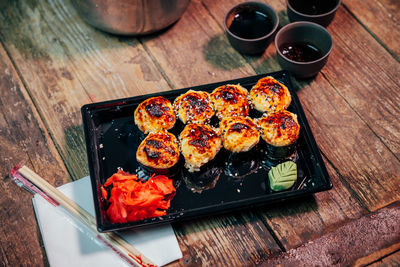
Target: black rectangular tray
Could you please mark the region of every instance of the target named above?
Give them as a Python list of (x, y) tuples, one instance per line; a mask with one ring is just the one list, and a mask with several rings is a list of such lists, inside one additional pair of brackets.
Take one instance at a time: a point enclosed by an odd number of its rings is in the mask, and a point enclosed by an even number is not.
[[(263, 205), (330, 189), (332, 185), (325, 166), (296, 93), (293, 89), (289, 74), (285, 71), (271, 73), (182, 89), (85, 105), (81, 109), (86, 140), (88, 159), (98, 231), (103, 232), (157, 224), (175, 222), (200, 216), (230, 211), (255, 206)], [(240, 84), (249, 90), (263, 76), (272, 76), (287, 86), (292, 94), (292, 102), (288, 110), (298, 115), (298, 120), (301, 127), (299, 139), (296, 148), (296, 152), (292, 160), (296, 162), (298, 170), (298, 179), (292, 188), (281, 192), (274, 192), (269, 189), (268, 174), (269, 168), (280, 162), (272, 162), (264, 156), (262, 142), (253, 150), (242, 155), (234, 155), (222, 149), (212, 163), (200, 173), (189, 173), (184, 167), (182, 157), (172, 176), (176, 189), (176, 194), (172, 200), (170, 208), (165, 216), (119, 224), (112, 224), (106, 217), (107, 202), (102, 196), (100, 187), (108, 178), (120, 168), (131, 173), (137, 173), (140, 177), (145, 175), (145, 171), (136, 160), (136, 149), (145, 135), (135, 126), (133, 114), (138, 104), (152, 96), (164, 96), (172, 102), (176, 97), (190, 89), (210, 92), (217, 87), (226, 84)], [(184, 126), (177, 118), (177, 125), (170, 131), (177, 136)], [(255, 111), (251, 110), (250, 117), (258, 117), (262, 115)]]

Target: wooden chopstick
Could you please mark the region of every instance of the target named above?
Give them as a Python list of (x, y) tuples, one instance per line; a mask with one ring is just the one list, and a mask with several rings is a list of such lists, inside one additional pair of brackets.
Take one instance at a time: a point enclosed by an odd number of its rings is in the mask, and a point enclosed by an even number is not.
[(118, 235), (111, 232), (103, 233), (99, 233), (96, 228), (96, 222), (94, 217), (76, 203), (55, 188), (28, 167), (22, 166), (18, 171), (40, 189), (50, 197), (52, 198), (68, 211), (92, 230), (101, 238), (108, 242), (115, 250), (126, 258), (136, 266), (156, 266), (155, 264)]

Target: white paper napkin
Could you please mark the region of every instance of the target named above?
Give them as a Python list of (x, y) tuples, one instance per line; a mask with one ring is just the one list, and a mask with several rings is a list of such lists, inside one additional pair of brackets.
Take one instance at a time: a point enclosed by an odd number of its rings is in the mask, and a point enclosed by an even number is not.
[[(62, 209), (57, 208), (50, 204), (39, 195), (35, 195), (32, 200), (49, 262), (52, 267), (89, 266), (103, 267), (116, 266), (130, 266), (105, 245), (96, 239), (95, 235), (88, 231), (83, 231), (79, 229), (80, 224)], [(178, 259), (183, 257), (171, 225), (164, 225), (120, 232), (120, 235), (142, 253), (156, 264), (160, 266), (164, 265)], [(89, 176), (78, 180), (58, 187), (59, 190), (86, 210), (94, 216), (94, 210), (91, 186)]]

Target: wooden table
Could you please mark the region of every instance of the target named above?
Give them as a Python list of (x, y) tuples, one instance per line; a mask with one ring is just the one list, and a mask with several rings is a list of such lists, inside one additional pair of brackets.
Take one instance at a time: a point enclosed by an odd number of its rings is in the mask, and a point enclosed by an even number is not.
[[(272, 44), (261, 57), (242, 56), (231, 47), (223, 31), (222, 18), (225, 12), (239, 0), (193, 0), (182, 18), (171, 28), (160, 34), (137, 38), (112, 36), (94, 29), (82, 21), (68, 0), (10, 0), (0, 2), (0, 171), (2, 180), (0, 184), (0, 266), (40, 266), (48, 264), (32, 207), (30, 194), (15, 186), (7, 174), (14, 165), (22, 161), (54, 185), (58, 186), (88, 175), (87, 161), (80, 109), (82, 105), (93, 102), (182, 88), (280, 70)], [(329, 191), (318, 193), (311, 197), (250, 210), (205, 218), (173, 225), (184, 258), (172, 265), (246, 266), (271, 262), (271, 256), (307, 244), (290, 252), (330, 256), (327, 263), (343, 265), (356, 263), (393, 266), (400, 265), (400, 232), (395, 222), (388, 230), (395, 238), (369, 241), (365, 235), (347, 235), (341, 230), (363, 221), (371, 233), (375, 233), (374, 220), (381, 212), (390, 211), (392, 215), (399, 215), (399, 204), (388, 205), (400, 199), (400, 12), (399, 1), (387, 0), (343, 0), (334, 20), (328, 28), (333, 37), (334, 47), (327, 64), (316, 78), (305, 81), (293, 81), (322, 154), (334, 187)], [(278, 11), (282, 26), (288, 23), (285, 0), (266, 1)], [(323, 242), (329, 247), (323, 251), (308, 241)], [(324, 265), (316, 256), (307, 263)], [(338, 243), (325, 241), (334, 235), (339, 235)], [(273, 263), (289, 263), (278, 256)], [(358, 247), (357, 251), (346, 251), (348, 247)]]

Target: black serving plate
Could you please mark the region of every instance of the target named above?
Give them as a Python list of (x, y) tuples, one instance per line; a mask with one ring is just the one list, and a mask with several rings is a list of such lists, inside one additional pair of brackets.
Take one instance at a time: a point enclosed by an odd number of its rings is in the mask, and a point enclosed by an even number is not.
[[(98, 230), (102, 232), (170, 222), (175, 222), (200, 216), (230, 211), (248, 207), (267, 204), (330, 189), (332, 185), (302, 108), (298, 98), (292, 86), (289, 74), (285, 71), (271, 73), (188, 88), (129, 98), (115, 100), (85, 105), (81, 109), (85, 134), (97, 225)], [(298, 169), (298, 179), (292, 188), (281, 192), (274, 192), (269, 189), (268, 172), (271, 167), (279, 163), (268, 159), (265, 154), (264, 140), (260, 140), (259, 145), (249, 152), (234, 155), (222, 149), (213, 161), (209, 163), (197, 173), (189, 173), (183, 166), (183, 157), (169, 175), (174, 181), (176, 189), (176, 196), (172, 199), (170, 208), (165, 216), (119, 224), (112, 224), (106, 217), (107, 201), (102, 197), (100, 186), (114, 173), (120, 168), (131, 173), (136, 173), (145, 180), (150, 173), (141, 166), (136, 160), (136, 149), (145, 136), (134, 124), (134, 111), (139, 103), (150, 97), (162, 95), (172, 102), (176, 97), (190, 89), (197, 90), (211, 91), (217, 87), (226, 84), (240, 84), (249, 90), (261, 78), (268, 75), (272, 76), (287, 86), (292, 94), (292, 102), (288, 110), (297, 114), (301, 129), (295, 152), (291, 159), (296, 162)], [(171, 132), (178, 136), (184, 125), (178, 120)], [(254, 118), (261, 116), (259, 112), (251, 109), (250, 116)], [(218, 124), (216, 119), (210, 123)]]

